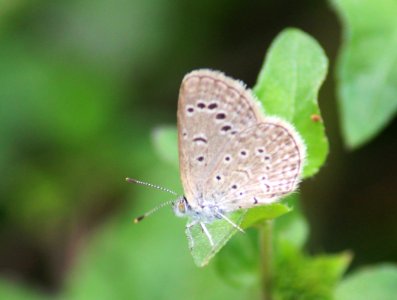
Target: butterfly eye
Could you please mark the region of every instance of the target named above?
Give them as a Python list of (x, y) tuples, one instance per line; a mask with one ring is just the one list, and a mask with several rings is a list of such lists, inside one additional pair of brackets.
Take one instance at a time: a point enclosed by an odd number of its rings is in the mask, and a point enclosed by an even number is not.
[(184, 213), (186, 212), (186, 208), (184, 203), (181, 201), (178, 203), (178, 209), (180, 213)]

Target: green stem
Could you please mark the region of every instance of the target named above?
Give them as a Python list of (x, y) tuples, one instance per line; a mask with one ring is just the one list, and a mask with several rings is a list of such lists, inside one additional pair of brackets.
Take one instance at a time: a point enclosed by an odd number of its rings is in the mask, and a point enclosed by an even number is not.
[(273, 225), (272, 221), (265, 221), (260, 225), (259, 232), (259, 242), (261, 270), (261, 276), (262, 298), (264, 300), (272, 300), (272, 292), (271, 288), (272, 282), (272, 233)]

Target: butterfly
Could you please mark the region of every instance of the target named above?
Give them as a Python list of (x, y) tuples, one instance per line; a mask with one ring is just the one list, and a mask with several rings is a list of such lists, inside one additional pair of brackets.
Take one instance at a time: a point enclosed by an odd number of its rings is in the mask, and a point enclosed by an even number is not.
[[(177, 117), (178, 125), (178, 142), (180, 174), (184, 195), (171, 202), (175, 214), (179, 217), (187, 217), (186, 233), (189, 241), (190, 248), (195, 247), (191, 229), (198, 224), (210, 244), (214, 248), (215, 242), (207, 226), (222, 219), (237, 230), (244, 231), (228, 216), (233, 212), (273, 203), (296, 189), (299, 183), (304, 163), (306, 150), (302, 138), (291, 124), (277, 117), (266, 116), (258, 101), (242, 82), (231, 78), (218, 71), (200, 69), (188, 73), (183, 79), (179, 93)], [(148, 185), (174, 193), (166, 189), (132, 179), (127, 180)], [(157, 208), (136, 219), (136, 223), (157, 209)]]

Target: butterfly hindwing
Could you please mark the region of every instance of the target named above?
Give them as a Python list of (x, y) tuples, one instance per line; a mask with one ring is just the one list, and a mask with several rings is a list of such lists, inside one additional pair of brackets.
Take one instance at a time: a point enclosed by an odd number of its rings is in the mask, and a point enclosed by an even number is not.
[(299, 135), (291, 125), (277, 118), (266, 118), (265, 121), (251, 127), (239, 133), (233, 141), (227, 145), (223, 152), (223, 156), (218, 159), (216, 166), (206, 182), (206, 186), (210, 185), (214, 187), (206, 197), (208, 198), (217, 199), (217, 205), (226, 212), (271, 203), (294, 190), (299, 182), (305, 154), (305, 147)]

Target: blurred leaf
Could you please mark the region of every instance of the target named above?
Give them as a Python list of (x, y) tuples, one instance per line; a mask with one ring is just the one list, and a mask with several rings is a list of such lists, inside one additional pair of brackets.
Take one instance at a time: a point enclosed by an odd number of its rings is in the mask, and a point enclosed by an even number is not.
[(385, 264), (377, 266), (364, 268), (346, 277), (338, 286), (336, 290), (336, 300), (353, 300), (372, 299), (395, 300), (397, 295), (397, 267), (394, 265)]
[(277, 36), (267, 53), (264, 65), (261, 70), (256, 84), (253, 90), (262, 103), (267, 115), (280, 117), (292, 123), (303, 137), (307, 147), (307, 160), (304, 170), (304, 177), (312, 176), (316, 173), (325, 161), (328, 151), (328, 144), (317, 101), (317, 97), (320, 86), (324, 80), (327, 72), (328, 62), (323, 50), (313, 38), (298, 29), (286, 29)]
[(41, 294), (37, 291), (33, 289), (30, 289), (19, 284), (17, 284), (13, 282), (2, 279), (0, 279), (0, 298), (2, 299), (13, 300), (23, 300), (27, 299), (32, 300), (40, 300), (49, 299), (49, 298)]
[[(64, 1), (51, 6), (47, 11), (43, 11), (41, 26), (37, 30), (47, 42), (47, 47), (53, 47), (56, 53), (63, 52), (70, 53), (74, 56), (81, 57), (83, 61), (89, 61), (95, 66), (103, 68), (107, 71), (119, 71), (128, 72), (132, 70), (131, 63), (136, 67), (137, 63), (147, 67), (152, 65), (161, 56), (161, 52), (166, 50), (170, 43), (169, 40), (174, 37), (173, 33), (177, 23), (173, 22), (178, 15), (173, 11), (167, 1), (162, 0), (134, 1), (116, 0), (111, 2), (104, 0), (80, 0), (78, 1)], [(58, 22), (49, 22), (50, 18), (54, 18)], [(139, 73), (145, 73), (143, 67)]]
[(61, 222), (64, 221), (65, 216), (69, 215), (71, 210), (69, 198), (66, 189), (60, 182), (60, 177), (53, 174), (49, 174), (38, 168), (33, 166), (29, 168), (16, 169), (18, 174), (13, 185), (9, 188), (16, 192), (10, 196), (7, 202), (6, 210), (9, 218), (30, 233), (37, 233), (43, 236), (56, 229)]
[(333, 293), (336, 286), (349, 264), (352, 256), (348, 253), (344, 253), (333, 255), (325, 255), (309, 256), (304, 253), (303, 247), (308, 235), (308, 226), (298, 207), (299, 203), (298, 194), (294, 194), (286, 199), (289, 204), (294, 206), (294, 210), (287, 214), (275, 220), (275, 227), (274, 242), (276, 263), (275, 264), (274, 294), (276, 300), (282, 300), (297, 299), (298, 294), (300, 299), (310, 300), (321, 299), (333, 299)]
[(321, 255), (313, 257), (305, 256), (296, 246), (286, 242), (280, 242), (277, 244), (276, 259), (276, 271), (274, 281), (274, 300), (281, 300), (304, 299), (306, 300), (333, 299), (333, 293), (336, 286), (346, 269), (350, 261), (350, 255), (345, 253), (334, 255)]
[(245, 234), (237, 233), (218, 254), (215, 259), (215, 266), (221, 277), (233, 287), (252, 287), (258, 284), (260, 276), (259, 267), (259, 253), (257, 245), (257, 230), (247, 230)]
[(390, 121), (395, 115), (397, 107), (397, 2), (393, 0), (381, 0), (377, 1), (367, 0), (360, 1), (350, 0), (331, 0), (332, 3), (342, 22), (343, 32), (343, 45), (340, 51), (337, 67), (337, 75), (339, 102), (341, 115), (342, 131), (346, 144), (352, 148), (358, 147), (375, 137)]
[(51, 144), (70, 145), (79, 145), (103, 134), (108, 125), (118, 103), (116, 97), (114, 85), (108, 77), (102, 76), (81, 64), (64, 63), (34, 49), (27, 51), (24, 42), (4, 38), (0, 50), (0, 93), (0, 123), (1, 139), (10, 139), (13, 144), (21, 140), (31, 139), (35, 142), (39, 142), (48, 138), (52, 139)]
[(179, 166), (178, 153), (178, 144), (177, 129), (173, 126), (164, 126), (156, 128), (153, 132), (153, 142), (155, 149), (159, 156), (161, 158), (165, 161), (168, 162), (177, 167)]
[[(274, 225), (275, 233), (275, 239), (292, 244), (292, 245), (298, 249), (302, 249), (307, 239), (309, 231), (307, 223), (297, 206), (293, 208), (291, 212), (280, 217), (275, 221), (275, 227)], [(294, 194), (288, 197), (289, 201), (297, 203), (299, 199), (297, 194)]]

